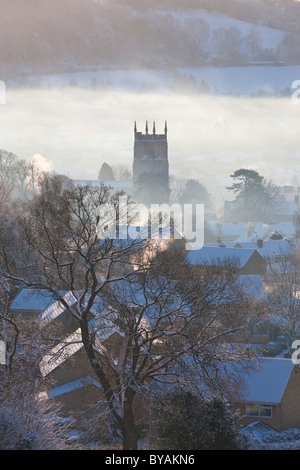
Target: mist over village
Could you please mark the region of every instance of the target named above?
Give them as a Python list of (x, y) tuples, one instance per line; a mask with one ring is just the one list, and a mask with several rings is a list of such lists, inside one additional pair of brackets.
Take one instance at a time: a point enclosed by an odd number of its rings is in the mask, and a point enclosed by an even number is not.
[(2, 0), (0, 7), (0, 228), (0, 450), (98, 451), (101, 463), (143, 468), (146, 464), (200, 465), (200, 451), (262, 451), (300, 450), (300, 178), (299, 174), (300, 138), (298, 127), (300, 108), (300, 3), (293, 0), (47, 0)]

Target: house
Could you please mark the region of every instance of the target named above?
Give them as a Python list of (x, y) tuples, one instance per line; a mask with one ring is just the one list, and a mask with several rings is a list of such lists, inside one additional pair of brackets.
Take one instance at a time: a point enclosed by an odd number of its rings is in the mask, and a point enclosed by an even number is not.
[[(218, 303), (226, 303), (228, 312), (231, 310), (231, 306), (235, 301), (238, 303), (242, 316), (246, 314), (249, 316), (249, 325), (247, 329), (242, 328), (241, 330), (233, 331), (229, 333), (229, 340), (239, 343), (262, 345), (267, 343), (276, 337), (279, 333), (274, 336), (274, 328), (266, 315), (266, 310), (263, 310), (267, 303), (268, 298), (263, 281), (260, 275), (238, 275), (233, 288), (234, 290), (233, 295), (230, 295), (230, 288), (227, 296), (226, 289), (222, 295), (222, 298), (217, 300)], [(242, 297), (245, 293), (245, 301), (247, 300), (252, 305), (249, 310), (249, 304), (244, 312), (243, 308)], [(253, 322), (251, 322), (251, 313), (253, 313)], [(239, 321), (237, 321), (236, 326), (239, 327)]]
[[(82, 422), (90, 417), (94, 417), (94, 407), (106, 403), (104, 392), (99, 380), (89, 361), (81, 339), (80, 328), (49, 351), (41, 360), (39, 366), (45, 388), (40, 397), (47, 400), (53, 398), (61, 405), (61, 415), (74, 419), (73, 428), (77, 431), (81, 429)], [(101, 357), (102, 366), (106, 372), (114, 377), (114, 368), (118, 363), (114, 359), (122, 344), (123, 338), (115, 325), (104, 321), (103, 328), (96, 327), (94, 351), (97, 356)], [(149, 415), (149, 409), (141, 397), (137, 396), (135, 403), (135, 415), (143, 429)], [(108, 357), (112, 358), (113, 368), (109, 362)], [(116, 388), (119, 382), (116, 380)]]
[(294, 252), (290, 242), (286, 239), (272, 240), (265, 240), (259, 239), (255, 242), (236, 242), (232, 247), (236, 248), (255, 249), (268, 263), (274, 263), (278, 262), (283, 261), (290, 255)]
[(40, 398), (45, 399), (49, 399), (54, 398), (60, 402), (65, 416), (70, 416), (74, 417), (74, 414), (82, 412), (83, 409), (87, 409), (102, 397), (102, 388), (98, 381), (91, 376), (87, 375), (49, 389), (41, 394), (40, 393)]
[[(26, 337), (32, 337), (33, 331), (38, 327), (37, 318), (44, 313), (43, 312), (53, 308), (57, 303), (55, 295), (46, 290), (40, 289), (35, 289), (23, 288), (16, 296), (11, 303), (10, 307), (10, 311), (12, 314), (15, 321), (19, 324), (19, 328)], [(65, 293), (61, 291), (60, 295), (65, 295)]]
[(46, 309), (56, 302), (54, 295), (50, 293), (46, 290), (38, 289), (34, 289), (24, 288), (19, 292), (13, 300), (10, 306), (10, 310), (14, 315), (19, 316), (23, 318), (34, 318)]
[(278, 431), (282, 431), (291, 428), (300, 428), (300, 368), (289, 359), (276, 357), (274, 358), (260, 358), (260, 368), (251, 374), (244, 376), (245, 390), (241, 398), (234, 404), (234, 408), (240, 410), (243, 425), (246, 426), (252, 423), (260, 422), (265, 424)]
[[(102, 388), (99, 383), (85, 352), (81, 337), (80, 328), (49, 350), (40, 362), (39, 367), (46, 389), (43, 395), (44, 398), (56, 397), (62, 405), (64, 413), (71, 414), (85, 410), (90, 405), (97, 402), (102, 398), (103, 400)], [(117, 333), (114, 327), (107, 329), (105, 327), (97, 332), (97, 346), (94, 346), (96, 353), (100, 355), (105, 351), (109, 354), (118, 347), (120, 338)]]
[[(64, 338), (64, 340), (52, 348), (41, 360), (39, 366), (42, 376), (47, 379), (47, 383), (55, 386), (59, 386), (81, 378), (92, 373), (91, 369), (88, 362), (85, 357), (85, 354), (82, 354), (83, 350), (83, 344), (81, 340), (80, 330), (78, 329), (72, 334)], [(74, 358), (76, 358), (76, 367), (69, 365), (74, 362)]]
[(44, 357), (40, 363), (40, 371), (42, 375), (45, 388), (45, 391), (41, 394), (41, 398), (46, 399), (54, 398), (60, 403), (63, 416), (73, 418), (77, 421), (81, 413), (85, 412), (91, 406), (103, 398), (102, 388), (99, 382), (96, 378), (91, 366), (88, 361), (81, 342), (79, 333), (78, 331), (64, 340), (68, 343), (64, 345), (61, 343), (54, 348)]
[(294, 219), (289, 221), (282, 221), (272, 224), (268, 224), (261, 222), (245, 223), (247, 222), (230, 222), (212, 221), (208, 220), (206, 223), (210, 234), (210, 241), (215, 243), (220, 242), (228, 244), (228, 243), (247, 242), (255, 242), (259, 239), (265, 240), (268, 239), (271, 233), (277, 231), (285, 238), (294, 238), (296, 231)]
[[(40, 329), (50, 330), (50, 327), (54, 331), (56, 335), (60, 333), (65, 335), (75, 331), (78, 327), (78, 323), (75, 318), (67, 309), (64, 304), (60, 301), (56, 301), (48, 305), (36, 318), (36, 323)], [(71, 308), (78, 301), (72, 292), (67, 292), (63, 297), (64, 302)]]
[(233, 241), (238, 242), (255, 242), (260, 239), (263, 240), (267, 240), (273, 232), (279, 232), (283, 238), (290, 239), (294, 237), (296, 232), (295, 225), (293, 221), (283, 221), (272, 224), (268, 224), (260, 222), (256, 222), (248, 224), (245, 224), (245, 228), (243, 233)]
[(204, 245), (214, 247), (240, 248), (256, 250), (268, 263), (273, 262), (271, 263), (278, 262), (285, 259), (290, 255), (294, 253), (294, 249), (290, 240), (284, 238), (276, 240), (268, 239), (265, 240), (260, 238), (254, 241), (239, 241), (222, 243), (208, 243)]
[(208, 246), (204, 245), (200, 250), (192, 250), (187, 254), (186, 259), (187, 262), (194, 266), (209, 265), (217, 265), (232, 261), (237, 267), (239, 271), (239, 274), (250, 275), (263, 275), (266, 273), (267, 263), (257, 251), (256, 249), (246, 249), (242, 248), (240, 249), (216, 246)]

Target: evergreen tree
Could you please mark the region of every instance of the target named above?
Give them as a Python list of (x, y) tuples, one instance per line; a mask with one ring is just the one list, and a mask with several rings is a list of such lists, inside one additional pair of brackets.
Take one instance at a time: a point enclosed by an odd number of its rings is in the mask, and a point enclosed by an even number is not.
[(115, 177), (112, 169), (110, 165), (105, 162), (104, 162), (101, 167), (98, 178), (101, 181), (115, 181)]
[(183, 204), (204, 204), (209, 207), (210, 201), (210, 195), (205, 187), (198, 181), (194, 179), (188, 179), (186, 183), (179, 196), (179, 202)]
[(236, 450), (242, 448), (243, 444), (239, 431), (238, 416), (230, 411), (226, 403), (217, 398), (207, 399), (201, 396), (185, 390), (180, 389), (173, 392), (166, 393), (155, 411), (157, 425), (158, 437), (163, 440), (166, 449), (173, 450)]
[(281, 215), (284, 211), (285, 205), (281, 192), (281, 190), (270, 181), (267, 180), (256, 171), (249, 169), (239, 169), (231, 175), (234, 181), (232, 185), (226, 188), (234, 193), (235, 199), (235, 205), (234, 212), (235, 218), (241, 221), (261, 221), (267, 223), (273, 223), (279, 220)]

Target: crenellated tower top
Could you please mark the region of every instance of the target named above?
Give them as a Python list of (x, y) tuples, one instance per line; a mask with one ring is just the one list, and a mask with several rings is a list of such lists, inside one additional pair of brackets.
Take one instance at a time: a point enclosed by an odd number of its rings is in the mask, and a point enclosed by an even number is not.
[(135, 140), (154, 140), (152, 139), (159, 140), (167, 140), (167, 122), (165, 121), (164, 133), (162, 134), (157, 134), (156, 131), (156, 124), (154, 120), (153, 125), (153, 127), (152, 134), (149, 133), (149, 130), (148, 121), (146, 121), (145, 129), (145, 133), (138, 131), (137, 130), (137, 125), (135, 121), (134, 126), (134, 134)]
[(160, 175), (165, 177), (167, 181), (169, 177), (168, 149), (167, 134), (167, 123), (165, 120), (164, 132), (160, 134), (156, 132), (156, 124), (154, 120), (153, 124), (152, 133), (149, 133), (148, 121), (146, 120), (145, 133), (137, 130), (136, 121), (134, 124), (134, 150), (133, 173), (133, 181), (136, 181), (139, 176), (144, 173)]

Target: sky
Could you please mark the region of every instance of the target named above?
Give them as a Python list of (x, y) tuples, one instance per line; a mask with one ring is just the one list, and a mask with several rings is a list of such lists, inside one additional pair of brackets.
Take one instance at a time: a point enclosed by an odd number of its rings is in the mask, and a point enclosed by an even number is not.
[[(261, 175), (279, 185), (298, 184), (300, 137), (297, 124), (300, 111), (300, 92), (297, 100), (292, 100), (291, 84), (298, 80), (300, 89), (300, 66), (281, 66), (197, 67), (183, 68), (180, 60), (173, 70), (163, 66), (159, 69), (119, 70), (113, 67), (109, 70), (99, 66), (74, 67), (74, 71), (49, 75), (20, 75), (6, 82), (6, 99), (3, 103), (3, 90), (0, 83), (0, 106), (1, 148), (13, 152), (21, 159), (35, 158), (42, 168), (76, 179), (96, 180), (102, 163), (120, 164), (132, 170), (135, 120), (139, 131), (144, 131), (146, 122), (156, 122), (157, 132), (163, 132), (166, 120), (168, 125), (169, 168), (171, 176), (181, 179), (195, 178), (205, 185), (216, 203), (221, 206), (224, 200), (232, 196), (225, 188), (232, 183), (230, 175), (240, 168), (256, 169)], [(239, 28), (244, 36), (253, 30), (253, 24), (211, 12), (196, 10), (171, 11), (180, 28), (186, 28), (186, 19), (205, 20), (209, 26), (211, 33), (222, 26)], [(264, 47), (275, 48), (279, 46), (285, 33), (257, 23), (256, 27), (261, 33)], [(210, 94), (206, 96), (198, 92), (201, 81), (209, 85)], [(166, 15), (165, 11), (150, 13), (156, 21), (158, 15)], [(92, 81), (97, 81), (100, 86), (91, 88)]]

